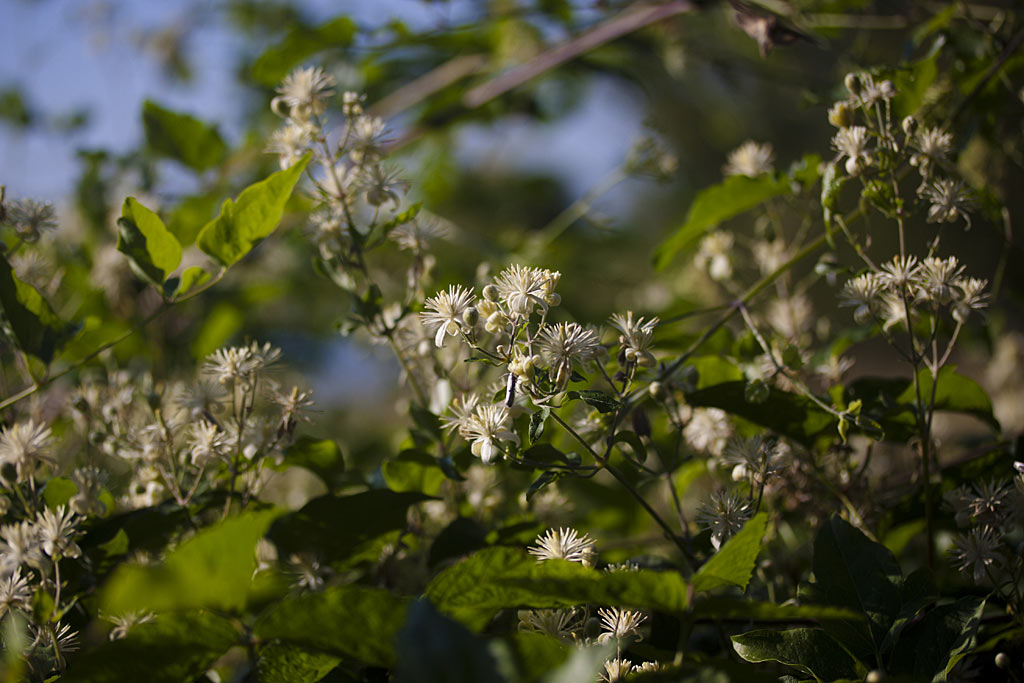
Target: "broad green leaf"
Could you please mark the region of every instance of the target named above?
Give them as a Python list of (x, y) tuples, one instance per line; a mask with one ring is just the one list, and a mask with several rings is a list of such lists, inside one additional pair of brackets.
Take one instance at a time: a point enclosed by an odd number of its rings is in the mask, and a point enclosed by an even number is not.
[(171, 111), (147, 99), (143, 106), (143, 122), (147, 144), (151, 149), (161, 155), (178, 161), (199, 173), (222, 162), (228, 152), (227, 147), (215, 126), (211, 126), (190, 115)]
[(410, 449), (403, 451), (396, 456), (385, 461), (381, 467), (382, 474), (390, 489), (399, 492), (418, 491), (430, 496), (437, 495), (442, 484), (447, 478), (434, 457), (423, 451)]
[(813, 548), (813, 569), (815, 581), (809, 594), (814, 596), (814, 602), (843, 607), (865, 615), (866, 625), (831, 623), (825, 626), (834, 637), (856, 656), (866, 661), (879, 650), (888, 631), (899, 613), (902, 602), (902, 574), (891, 552), (881, 544), (870, 540), (859, 530), (838, 516), (834, 516), (818, 531)]
[(736, 620), (762, 622), (790, 622), (800, 620), (815, 620), (823, 622), (836, 621), (859, 621), (863, 619), (862, 615), (846, 608), (824, 605), (806, 604), (800, 605), (759, 602), (745, 598), (724, 597), (703, 597), (694, 601), (692, 615), (696, 618), (724, 620)]
[(182, 248), (176, 238), (166, 227), (157, 214), (141, 204), (131, 196), (124, 200), (121, 216), (118, 220), (118, 234), (117, 249), (129, 257), (136, 272), (151, 283), (159, 287), (167, 280), (180, 264), (182, 255)]
[[(857, 400), (863, 400), (862, 414), (874, 416), (882, 426), (887, 440), (903, 442), (916, 434), (916, 394), (913, 378), (880, 378), (864, 377), (848, 385), (843, 397), (847, 403)], [(991, 401), (984, 389), (975, 381), (956, 372), (955, 366), (947, 365), (940, 369), (934, 403), (935, 410), (965, 413), (981, 420), (995, 431), (1000, 431), (999, 421), (994, 417)], [(922, 369), (918, 375), (919, 385), (923, 401), (927, 404), (931, 401), (932, 380), (930, 371)]]
[(748, 661), (757, 662), (774, 661), (797, 669), (814, 677), (815, 681), (830, 681), (863, 677), (866, 669), (823, 630), (816, 628), (798, 628), (784, 631), (762, 630), (753, 631), (732, 637), (735, 652)]
[(196, 679), (230, 648), (241, 642), (241, 636), (228, 619), (206, 612), (189, 612), (174, 614), (161, 614), (154, 621), (133, 626), (125, 638), (101, 644), (74, 656), (67, 672), (60, 677), (61, 683), (121, 683), (125, 681), (145, 681), (155, 683), (179, 683)]
[(338, 656), (308, 651), (293, 644), (273, 641), (260, 648), (256, 669), (259, 683), (317, 683), (341, 662)]
[(707, 231), (720, 223), (755, 207), (771, 198), (790, 192), (790, 180), (785, 177), (766, 174), (755, 178), (739, 175), (731, 176), (722, 182), (700, 191), (691, 205), (685, 222), (657, 250), (655, 256), (656, 267), (661, 269), (667, 266), (677, 254), (701, 238)]
[(47, 364), (51, 361), (55, 353), (74, 336), (76, 328), (60, 320), (40, 293), (31, 285), (20, 280), (14, 272), (5, 256), (0, 255), (0, 303), (21, 349)]
[(424, 594), (442, 611), (476, 630), (484, 626), (497, 609), (515, 607), (552, 608), (586, 604), (612, 605), (680, 612), (686, 610), (688, 587), (685, 580), (677, 572), (644, 570), (625, 572), (603, 572), (564, 560), (539, 561), (521, 550), (501, 547), (482, 550), (437, 575), (428, 586)]
[(352, 585), (341, 585), (328, 588), (321, 592), (290, 595), (277, 602), (259, 617), (253, 627), (254, 635), (270, 641), (274, 639), (376, 666), (391, 666), (395, 659), (394, 642), (399, 631), (405, 621), (409, 600), (384, 590)]
[(505, 683), (498, 670), (498, 663), (486, 646), (486, 642), (459, 623), (439, 613), (428, 600), (422, 599), (410, 604), (406, 622), (398, 634), (395, 679), (396, 683)]
[(735, 381), (742, 381), (744, 377), (742, 370), (731, 361), (720, 355), (705, 355), (692, 358), (686, 363), (697, 371), (697, 383), (695, 388), (698, 390), (726, 382)]
[(225, 611), (239, 611), (245, 607), (253, 591), (253, 574), (256, 567), (255, 550), (257, 543), (277, 514), (277, 510), (243, 514), (202, 530), (170, 552), (164, 562), (156, 565), (121, 565), (103, 588), (101, 599), (104, 609), (112, 613), (121, 613), (136, 610), (160, 611), (206, 607)]
[(69, 479), (65, 477), (53, 477), (47, 480), (42, 492), (43, 498), (48, 508), (53, 509), (59, 506), (67, 505), (70, 500), (78, 491), (77, 486)]
[(428, 566), (433, 567), (446, 560), (462, 556), (487, 546), (487, 539), (488, 531), (481, 523), (474, 519), (466, 517), (459, 517), (454, 520), (439, 533), (431, 545), (428, 560)]
[(179, 298), (189, 293), (191, 290), (204, 284), (211, 279), (210, 273), (197, 266), (193, 266), (184, 270), (173, 293), (174, 298)]
[(348, 496), (325, 495), (312, 500), (299, 510), (283, 516), (274, 522), (268, 534), (283, 556), (296, 552), (312, 551), (328, 562), (340, 562), (348, 560), (386, 534), (402, 529), (406, 526), (407, 507), (430, 498), (419, 492), (400, 493), (387, 490), (372, 490)]
[(929, 612), (918, 622), (907, 627), (898, 640), (890, 661), (889, 669), (892, 674), (903, 674), (920, 681), (945, 681), (947, 675), (961, 658), (970, 652), (974, 646), (985, 603), (984, 599), (976, 597), (966, 597), (958, 600), (954, 603), (937, 607)]
[(767, 524), (767, 514), (762, 512), (750, 519), (739, 532), (727, 541), (717, 553), (701, 566), (691, 579), (695, 591), (706, 591), (729, 585), (745, 590), (756, 564), (757, 557), (760, 551)]
[(745, 394), (746, 383), (741, 381), (723, 383), (686, 394), (686, 402), (694, 406), (716, 407), (791, 438), (809, 447), (822, 437), (831, 437), (835, 432), (835, 418), (805, 397), (770, 387), (769, 398), (763, 403), (747, 402)]
[(243, 190), (236, 201), (225, 200), (218, 216), (203, 227), (197, 238), (199, 248), (225, 266), (233, 265), (276, 229), (281, 219), (286, 204), (294, 188), (310, 159), (309, 153), (290, 168), (279, 171)]
[(585, 391), (570, 391), (566, 393), (569, 399), (580, 399), (584, 401), (589, 405), (595, 408), (602, 413), (607, 413), (615, 411), (620, 405), (619, 401), (612, 395), (599, 391), (583, 390)]
[(331, 48), (342, 48), (351, 44), (356, 34), (357, 28), (356, 23), (346, 16), (340, 16), (318, 26), (310, 28), (304, 27), (293, 30), (281, 41), (268, 49), (256, 59), (251, 68), (251, 73), (254, 79), (265, 86), (275, 86), (287, 75), (290, 70), (318, 52)]
[(345, 466), (341, 451), (336, 442), (331, 439), (318, 439), (308, 436), (301, 436), (285, 450), (282, 464), (274, 469), (284, 469), (291, 466), (300, 466), (313, 472), (327, 485), (328, 489), (333, 489), (343, 483), (344, 478)]

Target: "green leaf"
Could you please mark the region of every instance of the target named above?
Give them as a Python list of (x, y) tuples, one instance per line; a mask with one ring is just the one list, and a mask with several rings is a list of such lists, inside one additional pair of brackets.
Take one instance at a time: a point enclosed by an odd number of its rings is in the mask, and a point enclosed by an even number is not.
[(328, 562), (340, 562), (348, 559), (384, 535), (402, 529), (406, 526), (407, 507), (430, 498), (419, 492), (395, 492), (387, 490), (372, 490), (348, 496), (325, 495), (312, 500), (299, 510), (281, 517), (274, 522), (268, 534), (283, 556), (296, 552), (313, 551)]
[(197, 238), (199, 248), (225, 266), (233, 265), (276, 229), (281, 219), (286, 204), (294, 188), (310, 159), (308, 152), (301, 160), (289, 168), (277, 172), (243, 190), (234, 203), (231, 199), (225, 201), (218, 216), (203, 227)]
[(546, 406), (541, 406), (538, 410), (531, 414), (529, 429), (529, 439), (531, 443), (535, 443), (543, 434), (546, 420), (550, 415), (550, 407)]
[(176, 238), (166, 227), (157, 214), (141, 204), (132, 197), (127, 197), (123, 205), (122, 215), (117, 222), (119, 227), (117, 249), (129, 257), (134, 270), (150, 283), (160, 287), (180, 265), (182, 254), (182, 248)]
[(209, 281), (212, 275), (199, 266), (193, 266), (184, 270), (173, 293), (174, 298), (179, 298), (187, 294), (193, 289), (202, 285)]
[(356, 34), (357, 26), (349, 17), (341, 16), (313, 28), (301, 27), (290, 32), (282, 41), (268, 49), (256, 59), (251, 68), (252, 78), (266, 86), (275, 86), (287, 75), (290, 70), (311, 56), (325, 49), (345, 47), (351, 44)]
[(586, 391), (571, 391), (567, 392), (567, 396), (571, 399), (581, 399), (602, 413), (608, 413), (616, 411), (621, 403), (612, 395), (598, 391), (584, 390)]
[(907, 627), (897, 642), (890, 661), (889, 671), (894, 674), (904, 674), (920, 681), (943, 681), (959, 660), (973, 649), (985, 602), (981, 597), (966, 597), (958, 600), (954, 603), (937, 607), (929, 612), (918, 622)]
[(439, 613), (429, 601), (421, 599), (413, 603), (409, 608), (406, 623), (398, 634), (397, 661), (395, 668), (395, 680), (400, 683), (504, 683), (504, 678), (500, 675), (496, 661), (483, 640), (457, 622)]
[(253, 627), (254, 635), (267, 640), (278, 640), (376, 666), (391, 666), (395, 659), (394, 644), (399, 631), (405, 621), (409, 600), (392, 594), (388, 591), (352, 585), (341, 585), (328, 588), (321, 592), (290, 595), (277, 602), (259, 617)]
[(727, 541), (717, 553), (701, 566), (691, 579), (695, 591), (706, 591), (729, 585), (745, 590), (756, 564), (757, 557), (760, 551), (767, 524), (767, 514), (762, 512), (750, 519), (738, 533)]
[(278, 641), (272, 641), (260, 649), (256, 667), (259, 683), (315, 683), (320, 680), (336, 667), (340, 660), (337, 656), (309, 651), (295, 645)]
[(613, 605), (681, 612), (686, 609), (688, 588), (685, 580), (677, 572), (644, 570), (625, 572), (604, 572), (565, 560), (548, 560), (541, 562), (521, 550), (497, 547), (481, 550), (439, 574), (428, 585), (425, 594), (439, 609), (475, 630), (483, 627), (498, 609), (514, 607), (552, 608), (586, 604)]
[(823, 605), (814, 605), (778, 604), (754, 601), (747, 598), (729, 597), (703, 597), (694, 601), (692, 613), (694, 618), (701, 619), (730, 620), (764, 622), (789, 622), (801, 620), (816, 620), (826, 623), (830, 621), (862, 621), (862, 615), (845, 608)]
[(270, 511), (243, 514), (202, 530), (169, 553), (163, 563), (155, 565), (121, 565), (102, 589), (101, 601), (106, 611), (117, 614), (137, 610), (163, 611), (204, 607), (231, 612), (241, 611), (252, 597), (253, 589), (252, 577), (256, 567), (255, 552), (256, 544), (278, 512)]
[(300, 466), (313, 472), (327, 485), (328, 489), (333, 489), (342, 484), (345, 466), (341, 451), (336, 442), (331, 439), (318, 439), (308, 436), (302, 436), (297, 439), (285, 450), (282, 464), (274, 469), (282, 469), (292, 466)]
[(241, 641), (240, 636), (231, 622), (226, 619), (207, 612), (192, 612), (176, 614), (161, 614), (154, 621), (133, 626), (125, 638), (101, 644), (74, 656), (68, 671), (60, 677), (61, 683), (120, 683), (124, 681), (145, 681), (155, 683), (179, 683), (196, 679), (230, 648)]
[(835, 248), (832, 226), (832, 219), (838, 208), (838, 201), (842, 187), (847, 179), (845, 175), (838, 171), (837, 163), (828, 163), (822, 178), (821, 203), (827, 239), (830, 247)]
[(892, 553), (883, 545), (869, 539), (859, 530), (837, 516), (833, 516), (819, 531), (815, 539), (812, 565), (815, 581), (808, 595), (817, 603), (844, 607), (864, 615), (867, 623), (833, 623), (825, 626), (834, 637), (856, 656), (868, 662), (879, 651), (886, 635), (900, 611), (902, 600), (902, 574)]
[(447, 478), (434, 457), (423, 451), (410, 449), (401, 452), (396, 456), (385, 461), (381, 467), (382, 474), (390, 489), (397, 492), (418, 491), (430, 496), (437, 495), (443, 483)]
[(431, 545), (428, 558), (428, 565), (433, 568), (443, 561), (453, 558), (462, 556), (488, 546), (486, 542), (488, 531), (481, 523), (474, 519), (465, 517), (459, 517), (454, 520), (439, 533)]
[(770, 389), (768, 400), (762, 403), (751, 403), (746, 400), (745, 391), (746, 385), (743, 381), (727, 382), (686, 394), (686, 401), (693, 406), (716, 407), (789, 437), (807, 446), (813, 446), (818, 439), (834, 434), (836, 420), (834, 416), (819, 407), (806, 397), (774, 388)]
[(658, 269), (664, 269), (677, 254), (698, 240), (710, 229), (722, 222), (759, 205), (768, 199), (788, 193), (790, 189), (789, 178), (766, 174), (755, 178), (739, 175), (731, 176), (721, 183), (702, 190), (693, 201), (684, 224), (673, 233), (656, 251), (655, 262)]
[(867, 670), (822, 629), (814, 628), (798, 628), (784, 631), (762, 630), (753, 631), (732, 637), (735, 651), (746, 660), (754, 663), (772, 661), (793, 667), (814, 677), (816, 681), (833, 681), (837, 679), (851, 679), (863, 677)]
[(149, 100), (144, 102), (142, 115), (147, 144), (154, 152), (182, 163), (199, 173), (223, 162), (228, 150), (216, 127), (208, 125), (193, 116), (172, 111)]
[(67, 505), (70, 500), (78, 491), (77, 486), (69, 479), (65, 477), (53, 477), (48, 479), (42, 491), (42, 495), (47, 507), (53, 509), (62, 505)]
[(492, 651), (497, 651), (513, 661), (518, 677), (511, 680), (532, 681), (539, 680), (543, 675), (563, 665), (569, 658), (575, 648), (553, 637), (539, 633), (518, 631), (499, 641), (491, 641)]
[(73, 337), (77, 328), (61, 321), (39, 292), (31, 285), (20, 280), (13, 271), (5, 256), (0, 256), (0, 303), (21, 349), (46, 364), (50, 362), (57, 351)]

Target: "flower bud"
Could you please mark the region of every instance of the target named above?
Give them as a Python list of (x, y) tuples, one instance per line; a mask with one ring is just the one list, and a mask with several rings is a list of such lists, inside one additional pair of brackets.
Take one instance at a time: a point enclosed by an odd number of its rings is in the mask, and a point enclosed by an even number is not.
[(649, 394), (656, 400), (663, 400), (666, 394), (664, 386), (661, 382), (655, 381), (650, 384), (648, 388)]
[(860, 79), (855, 73), (850, 73), (845, 76), (844, 82), (845, 86), (850, 93), (854, 95), (859, 95), (862, 89), (862, 84)]
[(879, 87), (883, 99), (888, 100), (892, 99), (897, 93), (895, 86), (890, 80), (884, 80)]
[(847, 159), (845, 166), (846, 173), (851, 176), (857, 176), (864, 172), (870, 165), (870, 158), (867, 156), (862, 154)]
[(848, 102), (844, 101), (836, 102), (829, 110), (828, 115), (829, 123), (838, 128), (851, 127), (855, 122), (855, 112)]
[(497, 302), (499, 299), (499, 291), (496, 285), (492, 284), (488, 284), (483, 288), (482, 293), (483, 297), (487, 300), (493, 302)]
[(881, 683), (886, 679), (885, 674), (881, 671), (876, 669), (870, 671), (865, 678), (865, 683)]
[(909, 115), (902, 120), (902, 129), (907, 136), (913, 136), (918, 127), (918, 122), (915, 117)]
[(478, 310), (474, 307), (469, 307), (464, 312), (462, 317), (465, 324), (471, 328), (475, 326), (479, 320), (480, 316)]
[(1004, 652), (1000, 652), (995, 655), (994, 662), (996, 666), (1000, 669), (1004, 670), (1008, 670), (1011, 665), (1011, 661), (1009, 656)]

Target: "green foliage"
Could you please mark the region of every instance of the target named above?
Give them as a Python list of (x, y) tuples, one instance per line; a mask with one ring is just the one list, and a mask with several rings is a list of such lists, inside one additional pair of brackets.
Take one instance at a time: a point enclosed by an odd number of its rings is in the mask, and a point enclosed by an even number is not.
[(154, 102), (148, 100), (144, 103), (142, 115), (147, 144), (151, 150), (160, 155), (177, 161), (197, 172), (201, 172), (221, 163), (227, 155), (228, 148), (215, 126), (208, 125), (193, 116), (172, 111), (161, 106)]
[(308, 155), (289, 168), (279, 171), (245, 189), (235, 201), (226, 199), (218, 216), (202, 228), (197, 237), (197, 244), (204, 252), (216, 259), (225, 267), (230, 266), (237, 262), (277, 228), (291, 193), (310, 159)]
[(867, 670), (823, 630), (816, 628), (797, 628), (785, 631), (760, 630), (748, 632), (732, 638), (736, 652), (747, 661), (756, 662), (773, 661), (790, 666), (814, 677), (815, 681), (833, 681), (839, 679), (852, 679), (862, 677)]
[(344, 658), (350, 658), (370, 665), (389, 666), (395, 662), (395, 641), (408, 613), (409, 600), (383, 590), (344, 585), (331, 587), (317, 593), (290, 595), (276, 602), (259, 617), (253, 627), (254, 635), (266, 640), (273, 640)]
[(488, 649), (484, 641), (460, 624), (439, 613), (427, 600), (418, 600), (409, 607), (406, 623), (398, 634), (397, 647), (398, 654), (395, 670), (395, 680), (400, 683), (503, 683), (505, 679), (499, 673), (497, 661)]
[(382, 474), (390, 489), (399, 492), (418, 491), (430, 496), (437, 495), (446, 477), (435, 458), (424, 452), (415, 450), (404, 450), (396, 456), (385, 461), (381, 467)]
[(114, 574), (106, 585), (102, 597), (104, 608), (116, 614), (138, 610), (162, 611), (208, 608), (231, 612), (241, 611), (254, 595), (253, 573), (256, 567), (255, 549), (257, 540), (262, 537), (277, 513), (271, 510), (244, 514), (203, 530), (168, 554), (164, 563), (149, 566), (123, 565)]
[(280, 470), (292, 466), (304, 467), (320, 477), (329, 489), (334, 489), (344, 483), (345, 465), (340, 448), (333, 439), (318, 439), (305, 435), (299, 437), (285, 450), (283, 464), (278, 466)]
[(59, 679), (71, 683), (116, 683), (129, 680), (145, 680), (160, 683), (179, 683), (185, 680), (192, 680), (201, 675), (232, 646), (241, 642), (241, 635), (229, 620), (205, 611), (191, 611), (178, 614), (164, 614), (154, 621), (133, 626), (125, 638), (102, 644), (75, 658), (74, 667)]
[(744, 591), (750, 580), (761, 547), (767, 524), (767, 513), (759, 513), (749, 520), (739, 532), (725, 543), (717, 553), (701, 566), (691, 579), (695, 591), (707, 591), (724, 586), (735, 586)]
[(256, 81), (268, 86), (276, 85), (286, 76), (291, 69), (313, 55), (325, 49), (344, 47), (350, 44), (355, 37), (357, 29), (355, 22), (347, 16), (339, 16), (313, 28), (298, 27), (290, 31), (281, 41), (264, 51), (251, 66), (251, 74)]
[(121, 216), (118, 220), (119, 231), (117, 249), (128, 256), (135, 272), (160, 289), (180, 264), (182, 255), (181, 245), (156, 214), (136, 201), (133, 197), (128, 197), (124, 203)]
[(73, 337), (77, 329), (59, 318), (37, 289), (17, 277), (6, 257), (0, 255), (0, 304), (21, 349), (45, 363), (49, 363), (57, 352)]
[(316, 683), (338, 665), (340, 658), (332, 655), (309, 651), (295, 645), (278, 641), (272, 641), (261, 648), (256, 665), (259, 682), (264, 683)]
[(693, 201), (685, 221), (656, 251), (655, 263), (658, 268), (666, 268), (677, 255), (702, 237), (708, 230), (725, 221), (751, 209), (772, 198), (788, 193), (790, 189), (789, 178), (764, 175), (754, 178), (734, 174), (721, 183), (702, 190)]

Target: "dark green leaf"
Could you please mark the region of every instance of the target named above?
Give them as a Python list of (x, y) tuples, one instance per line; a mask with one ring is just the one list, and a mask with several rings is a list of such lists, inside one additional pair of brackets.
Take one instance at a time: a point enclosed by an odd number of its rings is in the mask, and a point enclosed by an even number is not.
[(391, 666), (395, 658), (394, 645), (396, 637), (405, 619), (409, 601), (387, 591), (352, 585), (341, 585), (328, 588), (321, 592), (291, 595), (279, 601), (258, 618), (253, 628), (255, 636), (269, 640), (275, 639), (376, 666)]
[(344, 16), (339, 16), (317, 27), (309, 28), (303, 27), (291, 31), (282, 41), (268, 49), (256, 59), (251, 68), (252, 78), (266, 86), (275, 86), (287, 75), (290, 70), (318, 52), (330, 48), (347, 47), (355, 37), (357, 26), (352, 20)]
[(531, 443), (536, 442), (542, 435), (544, 431), (545, 423), (550, 414), (550, 408), (546, 406), (542, 406), (538, 410), (531, 414), (529, 429), (529, 439)]
[(739, 175), (731, 176), (721, 183), (702, 190), (693, 201), (685, 222), (657, 250), (655, 256), (656, 268), (665, 268), (677, 254), (701, 238), (709, 229), (726, 220), (755, 207), (771, 198), (790, 192), (790, 182), (788, 178), (766, 174), (755, 178)]
[(406, 623), (398, 634), (397, 661), (395, 668), (395, 680), (400, 683), (504, 683), (504, 679), (498, 672), (497, 662), (486, 646), (486, 642), (457, 622), (439, 613), (429, 601), (422, 599), (410, 604)]
[(285, 206), (310, 158), (308, 154), (290, 168), (276, 172), (267, 178), (248, 187), (239, 195), (237, 201), (225, 200), (219, 215), (203, 227), (197, 238), (198, 247), (227, 267), (237, 262), (277, 228), (283, 214)]
[(564, 560), (547, 560), (542, 562), (520, 550), (509, 548), (490, 548), (478, 552), (436, 576), (427, 587), (425, 594), (439, 609), (476, 630), (486, 624), (497, 609), (515, 607), (547, 608), (572, 606), (586, 603), (655, 609), (680, 612), (687, 607), (687, 583), (677, 572), (644, 570), (625, 572), (603, 572)]
[(950, 604), (937, 607), (929, 612), (917, 623), (907, 626), (897, 642), (890, 661), (889, 669), (892, 673), (912, 676), (914, 680), (943, 680), (959, 660), (973, 649), (985, 602), (983, 598), (967, 597)]
[(723, 383), (687, 394), (686, 399), (689, 404), (696, 406), (716, 407), (789, 437), (807, 446), (812, 446), (819, 438), (831, 436), (834, 432), (836, 420), (831, 414), (820, 408), (809, 399), (799, 395), (771, 388), (768, 399), (762, 403), (749, 403), (745, 395), (746, 383), (741, 381)]
[(609, 413), (618, 409), (620, 403), (614, 396), (598, 391), (584, 390), (586, 391), (571, 391), (567, 392), (567, 396), (571, 399), (581, 399), (602, 413)]
[(315, 683), (336, 667), (341, 659), (332, 655), (308, 651), (292, 644), (272, 641), (260, 649), (256, 667), (259, 683)]
[(397, 492), (419, 491), (429, 496), (437, 495), (443, 483), (447, 478), (434, 457), (422, 451), (410, 449), (403, 451), (396, 456), (385, 461), (381, 467), (382, 474), (390, 489)]
[(463, 517), (458, 517), (440, 532), (431, 545), (428, 560), (428, 565), (434, 567), (442, 562), (486, 547), (487, 529), (474, 519)]
[(285, 450), (283, 464), (279, 467), (298, 466), (308, 469), (320, 477), (330, 490), (342, 484), (345, 470), (345, 465), (340, 449), (335, 441), (331, 439), (318, 439), (307, 436), (297, 438), (294, 443)]
[(800, 628), (784, 631), (758, 630), (731, 637), (736, 652), (747, 661), (755, 662), (775, 661), (798, 669), (802, 672), (813, 676), (816, 681), (833, 681), (837, 679), (850, 679), (862, 677), (867, 671), (859, 663), (822, 629), (812, 628)]
[[(630, 461), (637, 464), (641, 464), (646, 461), (647, 453), (646, 448), (640, 438), (635, 432), (628, 430), (619, 430), (606, 442), (610, 445), (615, 445), (619, 447)], [(629, 449), (622, 449), (622, 444), (628, 445)]]
[(762, 512), (750, 519), (739, 532), (727, 541), (716, 554), (700, 567), (691, 579), (695, 591), (706, 591), (723, 586), (731, 585), (745, 590), (756, 564), (757, 557), (760, 551), (767, 524), (767, 514)]
[(536, 467), (555, 464), (568, 465), (574, 467), (581, 465), (580, 457), (574, 452), (566, 454), (548, 443), (538, 443), (523, 451), (522, 456), (525, 461), (530, 465)]
[(176, 238), (166, 227), (157, 214), (145, 207), (132, 197), (127, 197), (123, 205), (122, 214), (118, 221), (118, 234), (117, 249), (129, 257), (135, 270), (145, 279), (158, 287), (164, 283), (178, 267), (181, 261), (182, 249)]
[(59, 349), (74, 336), (76, 328), (61, 321), (38, 291), (32, 286), (20, 280), (13, 271), (5, 256), (0, 256), (0, 302), (20, 347), (25, 352), (48, 364)]
[(74, 657), (68, 670), (60, 679), (64, 683), (121, 683), (125, 681), (145, 681), (155, 683), (180, 683), (193, 680), (202, 674), (231, 647), (240, 642), (240, 636), (229, 620), (206, 612), (192, 612), (177, 614), (161, 614), (154, 621), (133, 626), (125, 638), (101, 644)]
[(204, 171), (222, 162), (227, 153), (227, 147), (215, 126), (210, 126), (190, 115), (175, 112), (162, 107), (147, 99), (143, 107), (143, 122), (148, 146), (156, 153), (180, 162), (198, 172)]
[(900, 611), (901, 603), (902, 576), (898, 564), (890, 551), (881, 544), (870, 540), (859, 530), (837, 516), (833, 516), (819, 531), (814, 542), (813, 571), (816, 583), (809, 595), (814, 595), (814, 602), (843, 607), (865, 615), (866, 624), (831, 623), (825, 626), (833, 636), (857, 657), (867, 661), (879, 650), (887, 633)]
[(845, 608), (822, 605), (813, 605), (778, 604), (754, 601), (747, 598), (719, 597), (695, 599), (692, 613), (695, 618), (721, 620), (768, 622), (819, 621), (826, 622), (834, 620), (855, 621), (862, 619), (860, 614)]
[(70, 500), (78, 491), (77, 486), (69, 479), (65, 477), (55, 477), (48, 479), (42, 492), (43, 498), (48, 508), (53, 509), (62, 505), (67, 505)]
[(428, 499), (426, 495), (416, 492), (397, 493), (389, 490), (372, 490), (348, 496), (325, 495), (314, 499), (299, 510), (279, 518), (271, 527), (268, 535), (284, 556), (297, 552), (313, 551), (329, 562), (346, 560), (385, 534), (405, 528), (407, 510), (409, 506)]
[(256, 544), (278, 512), (270, 511), (243, 514), (202, 530), (169, 553), (164, 563), (153, 565), (121, 565), (103, 588), (101, 599), (104, 609), (115, 614), (138, 610), (158, 611), (206, 607), (227, 611), (238, 611), (245, 607), (253, 591), (252, 577), (256, 567), (255, 552)]

